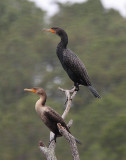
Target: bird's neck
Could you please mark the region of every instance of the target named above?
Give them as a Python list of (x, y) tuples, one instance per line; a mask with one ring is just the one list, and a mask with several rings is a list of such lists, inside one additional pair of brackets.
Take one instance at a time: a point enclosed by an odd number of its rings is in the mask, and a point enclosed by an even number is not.
[(59, 44), (58, 45), (59, 47), (66, 48), (68, 43), (68, 37), (66, 33), (65, 33), (60, 36), (61, 40)]
[(45, 106), (46, 100), (46, 96), (41, 96), (40, 94), (40, 100), (39, 98), (38, 103), (42, 105), (43, 106)]
[(40, 115), (41, 115), (41, 113), (45, 107), (46, 97), (40, 96), (40, 99), (36, 102), (35, 107), (36, 112)]

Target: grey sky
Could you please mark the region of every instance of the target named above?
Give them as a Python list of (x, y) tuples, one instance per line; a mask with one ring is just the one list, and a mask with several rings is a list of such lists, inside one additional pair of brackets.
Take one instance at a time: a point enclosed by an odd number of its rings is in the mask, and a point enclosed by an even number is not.
[[(44, 10), (46, 10), (49, 16), (51, 16), (55, 14), (58, 10), (58, 6), (53, 2), (59, 2), (63, 3), (67, 2), (72, 3), (76, 2), (79, 3), (86, 1), (87, 0), (28, 0), (31, 1), (35, 2), (37, 6), (38, 6)], [(106, 9), (114, 8), (114, 9), (119, 11), (122, 16), (126, 17), (126, 0), (101, 0), (102, 3)]]

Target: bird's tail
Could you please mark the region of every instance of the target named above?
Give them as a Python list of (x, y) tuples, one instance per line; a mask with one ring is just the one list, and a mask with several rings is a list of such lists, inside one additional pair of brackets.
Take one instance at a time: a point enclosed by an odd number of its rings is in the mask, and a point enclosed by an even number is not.
[(95, 89), (96, 88), (91, 87), (93, 86), (88, 86), (89, 89), (96, 98), (101, 98), (101, 97)]
[(81, 144), (82, 144), (78, 139), (74, 137), (76, 142), (76, 143)]

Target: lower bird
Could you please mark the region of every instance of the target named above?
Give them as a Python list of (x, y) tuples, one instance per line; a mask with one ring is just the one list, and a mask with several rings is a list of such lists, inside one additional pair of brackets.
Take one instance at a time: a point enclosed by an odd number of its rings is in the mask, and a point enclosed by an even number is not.
[(64, 69), (67, 73), (70, 78), (74, 83), (75, 88), (76, 86), (76, 91), (80, 90), (79, 89), (79, 85), (82, 85), (87, 86), (92, 93), (96, 98), (101, 98), (97, 91), (95, 89), (92, 85), (87, 72), (86, 68), (81, 60), (76, 56), (74, 52), (67, 48), (68, 41), (68, 37), (66, 32), (62, 29), (58, 27), (53, 27), (50, 29), (45, 29), (43, 30), (48, 31), (57, 35), (61, 38), (61, 40), (59, 44), (58, 43), (56, 52), (59, 59)]
[[(29, 91), (35, 93), (40, 97), (38, 101), (36, 102), (35, 107), (36, 112), (37, 112), (41, 119), (44, 123), (50, 130), (51, 131), (55, 134), (54, 139), (56, 143), (56, 138), (62, 136), (59, 131), (57, 125), (59, 122), (70, 134), (70, 131), (66, 124), (64, 120), (55, 110), (50, 107), (45, 105), (47, 97), (46, 93), (43, 88), (39, 88), (35, 87), (37, 88), (28, 89), (24, 89), (24, 91)], [(80, 141), (75, 138), (75, 139), (77, 143), (81, 143)]]

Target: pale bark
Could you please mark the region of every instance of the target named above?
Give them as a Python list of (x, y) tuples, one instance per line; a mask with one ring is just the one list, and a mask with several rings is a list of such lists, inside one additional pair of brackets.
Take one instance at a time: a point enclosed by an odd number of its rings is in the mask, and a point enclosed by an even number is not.
[[(50, 142), (48, 147), (46, 147), (41, 141), (39, 147), (41, 152), (44, 154), (47, 160), (57, 160), (55, 153), (56, 144), (54, 140), (53, 141), (54, 137), (54, 133), (50, 132)], [(74, 160), (79, 160), (79, 156), (78, 151), (76, 144), (75, 138), (73, 138), (73, 136), (64, 129), (62, 128), (64, 127), (60, 126), (60, 130), (59, 130), (63, 136), (67, 139), (70, 144), (72, 155)], [(66, 97), (66, 103), (65, 101), (66, 107), (62, 115), (62, 118), (65, 119), (69, 112), (71, 107), (72, 101), (75, 96), (77, 92), (76, 90), (75, 92), (75, 86), (74, 88), (70, 90), (66, 90), (61, 88), (58, 88), (65, 93)], [(70, 120), (67, 126), (69, 127), (67, 128), (70, 128), (73, 122), (74, 121)]]
[(66, 138), (70, 145), (72, 155), (73, 159), (74, 160), (80, 160), (78, 150), (76, 143), (75, 137), (73, 136), (62, 126), (61, 125), (60, 123), (57, 124), (59, 131), (62, 135), (63, 136)]

